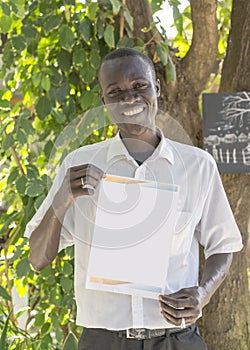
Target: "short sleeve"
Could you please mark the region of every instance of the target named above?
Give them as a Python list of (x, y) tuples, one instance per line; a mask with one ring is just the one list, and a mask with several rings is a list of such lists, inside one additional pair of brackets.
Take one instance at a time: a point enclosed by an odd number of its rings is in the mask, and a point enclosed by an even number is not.
[[(67, 170), (66, 161), (64, 161), (59, 169), (59, 170), (49, 191), (47, 196), (33, 217), (28, 223), (24, 233), (24, 237), (30, 238), (32, 233), (38, 226), (51, 205), (53, 201), (55, 195), (59, 189), (62, 183)], [(66, 213), (64, 219), (62, 226), (60, 238), (59, 251), (68, 246), (72, 245), (74, 242), (73, 238), (74, 226), (74, 210), (72, 206)]]
[(216, 164), (214, 163), (213, 173), (212, 171), (211, 179), (205, 199), (201, 219), (196, 229), (197, 236), (200, 243), (204, 248), (205, 258), (207, 259), (210, 255), (240, 251), (243, 247), (241, 234), (236, 223), (223, 186)]

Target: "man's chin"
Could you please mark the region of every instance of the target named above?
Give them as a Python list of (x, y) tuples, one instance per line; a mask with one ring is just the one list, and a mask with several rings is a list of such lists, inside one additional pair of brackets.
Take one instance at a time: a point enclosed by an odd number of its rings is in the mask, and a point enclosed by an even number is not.
[(144, 125), (133, 123), (125, 123), (127, 124), (121, 123), (123, 124), (118, 124), (119, 130), (120, 128), (121, 135), (125, 134), (127, 136), (131, 135), (132, 136), (139, 136), (151, 129), (151, 130), (154, 129), (152, 125)]

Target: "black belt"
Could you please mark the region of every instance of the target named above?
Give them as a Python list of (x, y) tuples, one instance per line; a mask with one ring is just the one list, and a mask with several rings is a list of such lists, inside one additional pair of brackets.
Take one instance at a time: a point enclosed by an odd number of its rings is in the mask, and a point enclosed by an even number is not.
[(136, 328), (131, 328), (129, 329), (116, 331), (112, 330), (107, 330), (115, 333), (120, 337), (132, 338), (133, 339), (142, 340), (149, 339), (162, 336), (168, 336), (174, 333), (180, 332), (181, 333), (186, 331), (188, 329), (184, 328), (178, 328), (156, 329)]

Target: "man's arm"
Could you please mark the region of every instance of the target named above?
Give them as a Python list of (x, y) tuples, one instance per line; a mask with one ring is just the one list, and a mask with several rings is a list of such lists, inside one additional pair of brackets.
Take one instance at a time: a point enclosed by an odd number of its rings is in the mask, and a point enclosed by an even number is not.
[[(79, 196), (86, 195), (92, 195), (94, 192), (103, 176), (103, 171), (93, 165), (85, 164), (84, 165), (73, 167), (68, 170), (61, 186), (54, 198), (53, 202), (40, 223), (37, 228), (33, 231), (29, 241), (30, 247), (30, 261), (34, 268), (38, 270), (41, 270), (53, 261), (57, 254), (60, 240), (60, 234), (64, 217), (67, 211), (74, 203)], [(94, 190), (85, 186), (87, 185), (93, 186)], [(85, 187), (81, 186), (84, 181)]]
[(225, 278), (229, 270), (232, 261), (233, 253), (225, 253), (221, 254), (216, 254), (211, 256), (207, 259), (203, 274), (199, 286), (196, 286), (188, 288), (184, 288), (170, 295), (160, 295), (159, 300), (162, 315), (167, 321), (177, 326), (182, 325), (182, 319), (184, 318), (186, 324), (194, 323), (198, 318), (203, 307), (208, 304), (212, 296)]

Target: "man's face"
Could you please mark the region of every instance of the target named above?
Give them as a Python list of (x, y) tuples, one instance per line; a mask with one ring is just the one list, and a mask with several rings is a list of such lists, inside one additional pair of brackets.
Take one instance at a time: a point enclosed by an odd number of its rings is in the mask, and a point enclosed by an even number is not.
[(157, 99), (160, 90), (158, 81), (155, 81), (150, 65), (145, 62), (142, 58), (135, 56), (128, 56), (110, 60), (104, 63), (101, 69), (99, 77), (101, 89), (101, 98), (108, 110), (114, 122), (119, 126), (122, 136), (140, 135), (148, 128), (154, 128), (155, 124), (155, 116), (158, 108)]

